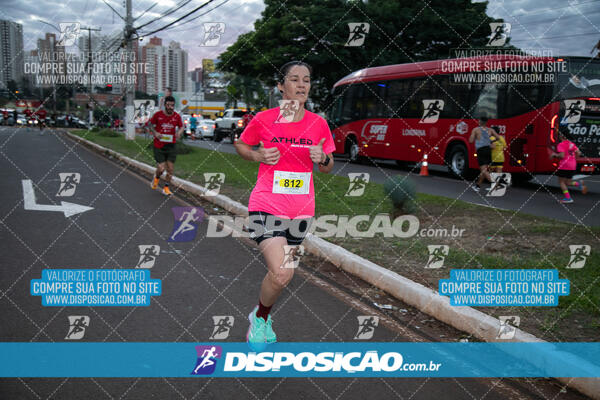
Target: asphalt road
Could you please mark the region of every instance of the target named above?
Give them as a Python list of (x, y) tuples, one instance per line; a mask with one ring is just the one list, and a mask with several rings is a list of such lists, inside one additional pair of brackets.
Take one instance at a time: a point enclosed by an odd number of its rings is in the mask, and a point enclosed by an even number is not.
[[(244, 342), (247, 327), (246, 316), (257, 300), (258, 287), (266, 269), (257, 249), (243, 240), (232, 238), (206, 238), (206, 219), (201, 223), (195, 240), (188, 242), (167, 242), (175, 223), (171, 208), (186, 205), (186, 200), (177, 196), (168, 199), (150, 188), (147, 180), (59, 135), (39, 133), (29, 129), (0, 128), (0, 177), (4, 188), (0, 205), (0, 266), (0, 337), (6, 342), (64, 342), (68, 329), (68, 315), (89, 315), (90, 323), (82, 340), (92, 342), (208, 342), (213, 329), (212, 315), (230, 315), (236, 319), (226, 341)], [(189, 379), (111, 378), (59, 379), (0, 379), (0, 399), (92, 399), (115, 398), (135, 399), (216, 398), (363, 399), (367, 398), (456, 399), (474, 398), (499, 399), (579, 399), (584, 397), (570, 391), (561, 394), (561, 386), (549, 380), (471, 379)], [(281, 341), (312, 341), (353, 342), (359, 315), (378, 315), (382, 319), (371, 341), (457, 341), (460, 333), (399, 302), (318, 260), (307, 257), (273, 311), (274, 327)], [(162, 279), (162, 295), (153, 297), (149, 307), (43, 307), (39, 297), (30, 296), (30, 280), (40, 278), (42, 269), (134, 268), (139, 258), (138, 245), (160, 244), (161, 250), (151, 271), (152, 278)], [(59, 205), (62, 200), (94, 208), (67, 218), (62, 212), (27, 210), (24, 206), (22, 180), (32, 180), (38, 204)], [(56, 197), (60, 185), (59, 172), (80, 173), (81, 179), (72, 198)], [(382, 303), (394, 304), (395, 312), (379, 311), (372, 303), (373, 298)]]
[[(582, 195), (578, 189), (572, 189), (571, 194), (575, 202), (571, 204), (562, 204), (558, 201), (563, 197), (559, 187), (557, 177), (545, 175), (538, 175), (530, 182), (512, 185), (503, 197), (487, 197), (485, 189), (478, 193), (474, 192), (470, 187), (471, 182), (456, 179), (450, 176), (445, 167), (431, 165), (429, 169), (430, 177), (419, 176), (419, 169), (401, 168), (392, 161), (381, 160), (367, 165), (349, 163), (346, 158), (336, 156), (334, 169), (333, 173), (346, 177), (348, 173), (368, 173), (372, 182), (383, 183), (393, 175), (408, 175), (415, 180), (419, 192), (447, 197), (485, 206), (517, 211), (534, 215), (541, 216), (585, 226), (600, 226), (600, 175), (592, 176), (586, 180), (589, 191), (587, 195)], [(216, 143), (212, 141), (186, 140), (186, 143), (199, 147), (229, 153), (236, 153), (229, 139), (224, 139), (221, 143)]]

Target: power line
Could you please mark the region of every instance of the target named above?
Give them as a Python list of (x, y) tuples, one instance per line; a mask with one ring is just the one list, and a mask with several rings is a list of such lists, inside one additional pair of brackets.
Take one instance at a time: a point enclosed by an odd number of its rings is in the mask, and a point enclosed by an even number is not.
[(155, 18), (152, 20), (133, 29), (137, 30), (158, 21), (167, 16), (177, 11), (192, 1), (190, 0), (183, 0), (177, 5), (166, 11), (159, 17)]
[(125, 20), (124, 17), (119, 14), (106, 0), (103, 0), (104, 3), (116, 14), (124, 21)]
[[(226, 3), (230, 1), (231, 0), (224, 0), (223, 2), (210, 9), (203, 13), (191, 19), (181, 23), (182, 24), (178, 24), (176, 28), (178, 28), (203, 16), (218, 8)], [(187, 29), (177, 30), (173, 30), (171, 31), (172, 33), (189, 31), (191, 29), (196, 29), (194, 28), (185, 28)]]
[(145, 14), (157, 5), (158, 5), (158, 2), (156, 2), (147, 9), (142, 12), (138, 17), (134, 18), (134, 20), (137, 20), (144, 16)]
[(160, 31), (164, 30), (180, 21), (199, 10), (200, 9), (215, 1), (216, 0), (208, 0), (207, 2), (197, 7), (191, 11), (181, 17), (170, 23), (160, 28), (148, 33), (146, 33), (142, 36), (148, 36), (156, 33)]

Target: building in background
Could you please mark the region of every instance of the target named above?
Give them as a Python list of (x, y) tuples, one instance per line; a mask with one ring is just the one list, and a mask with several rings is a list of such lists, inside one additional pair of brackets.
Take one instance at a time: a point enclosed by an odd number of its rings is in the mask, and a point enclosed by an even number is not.
[[(62, 71), (62, 75), (67, 75), (67, 66), (66, 68), (67, 59), (64, 46), (58, 46), (56, 34), (52, 33), (46, 33), (44, 39), (37, 39), (37, 51), (38, 61), (43, 64), (51, 63), (52, 64), (59, 65), (57, 71)], [(43, 74), (38, 73), (34, 74), (32, 84), (36, 87), (50, 88), (54, 86), (51, 82), (53, 76), (55, 76), (56, 82), (58, 82), (65, 77), (60, 78), (61, 72), (50, 72)], [(44, 75), (44, 79), (42, 79), (42, 75)]]
[(157, 94), (164, 91), (167, 86), (168, 88), (167, 75), (167, 60), (168, 54), (166, 48), (162, 44), (162, 39), (155, 37), (151, 37), (148, 44), (142, 47), (141, 56), (141, 62), (146, 63), (147, 67), (147, 73), (145, 76), (145, 86), (143, 91), (149, 94)]
[(23, 28), (21, 24), (7, 20), (0, 20), (0, 90), (6, 89), (9, 81), (14, 81), (19, 84), (22, 80), (24, 75)]
[(168, 46), (163, 46), (162, 39), (153, 36), (146, 45), (141, 48), (140, 55), (140, 62), (147, 64), (147, 73), (143, 79), (144, 83), (140, 88), (148, 94), (156, 94), (164, 92), (167, 87), (171, 87), (173, 92), (188, 92), (193, 90), (192, 82), (187, 71), (188, 67), (188, 53), (180, 47), (180, 43), (173, 41)]
[(203, 70), (200, 66), (194, 69), (194, 70), (189, 72), (192, 83), (192, 91), (197, 92), (201, 90), (203, 85)]
[(171, 87), (173, 91), (180, 91), (184, 92), (188, 91), (187, 84), (187, 77), (188, 55), (186, 51), (182, 49), (179, 42), (172, 41), (169, 45), (168, 50), (168, 87)]

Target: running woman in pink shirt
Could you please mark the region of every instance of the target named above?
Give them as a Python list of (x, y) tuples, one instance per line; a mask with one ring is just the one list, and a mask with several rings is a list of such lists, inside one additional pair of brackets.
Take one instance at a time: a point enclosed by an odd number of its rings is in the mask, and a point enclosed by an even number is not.
[(276, 336), (272, 328), (271, 309), (281, 293), (291, 280), (294, 272), (286, 260), (293, 258), (298, 245), (302, 243), (314, 215), (315, 203), (313, 180), (313, 169), (316, 164), (320, 172), (329, 173), (333, 167), (333, 153), (335, 145), (327, 123), (322, 117), (305, 109), (304, 105), (307, 100), (311, 85), (311, 67), (304, 62), (293, 61), (281, 66), (278, 88), (282, 94), (283, 99), (279, 107), (260, 112), (252, 119), (235, 145), (239, 155), (247, 160), (260, 162), (257, 181), (249, 200), (249, 230), (253, 239), (257, 242), (266, 262), (268, 271), (262, 282), (257, 306), (250, 313), (247, 340), (252, 349), (259, 350), (267, 344), (276, 342)]
[(578, 182), (572, 180), (576, 170), (576, 158), (582, 154), (574, 143), (569, 140), (568, 139), (563, 132), (559, 131), (559, 138), (560, 142), (557, 147), (557, 152), (552, 153), (551, 158), (559, 158), (559, 165), (556, 174), (559, 179), (559, 183), (564, 196), (560, 203), (571, 203), (573, 202), (568, 189), (568, 185), (579, 187), (581, 187), (583, 195), (587, 193), (587, 188), (582, 180)]

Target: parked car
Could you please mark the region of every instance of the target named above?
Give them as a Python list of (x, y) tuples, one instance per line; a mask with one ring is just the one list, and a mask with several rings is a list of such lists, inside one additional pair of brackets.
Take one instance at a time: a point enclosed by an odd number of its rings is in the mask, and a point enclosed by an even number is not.
[(190, 131), (191, 133), (190, 127), (190, 123), (189, 121), (191, 117), (191, 115), (187, 114), (181, 114), (181, 116), (184, 128), (184, 136), (190, 136)]
[(0, 109), (0, 124), (3, 125), (14, 125), (15, 123), (14, 114), (13, 110), (9, 109)]
[(17, 114), (17, 119), (16, 124), (22, 126), (27, 125), (27, 118), (25, 114)]
[(5, 121), (4, 119), (2, 122), (3, 125), (5, 125), (11, 126), (15, 125), (15, 121), (12, 112)]
[(199, 119), (196, 130), (195, 138), (202, 140), (206, 138), (214, 138), (214, 133), (216, 126), (215, 121), (208, 119)]
[(75, 117), (73, 117), (72, 120), (72, 126), (79, 128), (86, 129), (88, 128), (88, 122), (84, 121), (79, 118)]
[(216, 119), (215, 122), (216, 126), (214, 134), (214, 141), (219, 142), (225, 137), (230, 137), (231, 141), (233, 142), (235, 134), (238, 133), (239, 134), (243, 128), (244, 123), (242, 118), (246, 112), (242, 109), (229, 109), (224, 112), (222, 117)]

